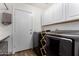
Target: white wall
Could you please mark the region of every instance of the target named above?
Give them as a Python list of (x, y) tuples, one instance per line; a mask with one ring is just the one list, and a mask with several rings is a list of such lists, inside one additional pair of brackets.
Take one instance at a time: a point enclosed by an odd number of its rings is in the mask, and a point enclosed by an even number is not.
[(6, 32), (7, 34), (4, 35), (10, 34), (9, 35), (11, 36), (7, 39), (8, 43), (8, 52), (9, 54), (12, 50), (12, 37), (11, 39), (12, 31), (12, 24), (10, 25), (3, 25), (1, 22), (1, 16), (2, 18), (1, 13), (6, 12), (7, 13), (11, 13), (12, 15), (12, 5), (11, 4), (7, 4), (7, 5), (9, 9), (10, 10), (7, 10), (3, 9), (5, 10), (0, 10), (0, 31), (4, 33)]
[(60, 24), (58, 24), (46, 26), (41, 27), (44, 29), (42, 30), (52, 30), (52, 31), (57, 29), (60, 30), (79, 30), (79, 21), (75, 21), (77, 22), (66, 23)]

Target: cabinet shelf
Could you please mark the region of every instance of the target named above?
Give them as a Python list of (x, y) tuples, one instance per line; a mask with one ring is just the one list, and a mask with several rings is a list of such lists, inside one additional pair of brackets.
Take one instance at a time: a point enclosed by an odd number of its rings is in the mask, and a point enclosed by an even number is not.
[(42, 25), (43, 27), (48, 26), (60, 24), (69, 23), (79, 21), (79, 19), (71, 19), (73, 20), (69, 20), (58, 22), (54, 23), (45, 25)]

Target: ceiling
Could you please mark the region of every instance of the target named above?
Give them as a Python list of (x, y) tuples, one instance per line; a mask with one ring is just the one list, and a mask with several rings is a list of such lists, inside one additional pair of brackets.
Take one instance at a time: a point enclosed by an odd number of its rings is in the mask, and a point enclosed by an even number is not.
[[(35, 7), (37, 7), (44, 10), (48, 8), (53, 4), (55, 3), (27, 3), (25, 4), (31, 5)], [(4, 4), (5, 3), (0, 3), (0, 10), (6, 10), (6, 8)]]
[(50, 7), (53, 3), (27, 3), (27, 4), (37, 7), (42, 9), (46, 9)]

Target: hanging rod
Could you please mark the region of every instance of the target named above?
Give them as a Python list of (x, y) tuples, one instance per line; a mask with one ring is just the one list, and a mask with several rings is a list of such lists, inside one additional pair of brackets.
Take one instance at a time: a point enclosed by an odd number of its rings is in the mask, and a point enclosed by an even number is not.
[(5, 2), (4, 5), (6, 8), (7, 11), (8, 9), (8, 8)]

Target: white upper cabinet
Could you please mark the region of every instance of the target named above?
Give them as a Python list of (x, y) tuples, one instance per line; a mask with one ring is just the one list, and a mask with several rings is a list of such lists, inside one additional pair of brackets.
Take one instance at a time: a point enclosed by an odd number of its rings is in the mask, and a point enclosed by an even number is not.
[(47, 9), (43, 15), (42, 20), (42, 25), (54, 24), (52, 23), (54, 23), (63, 21), (65, 17), (64, 18), (65, 14), (64, 11), (65, 13), (64, 7), (65, 9), (65, 5), (60, 3), (56, 3), (58, 4), (54, 4), (49, 8)]
[(70, 4), (66, 4), (66, 19), (68, 20), (79, 19), (79, 3), (68, 3)]
[(44, 12), (42, 19), (42, 25), (47, 25), (57, 23), (63, 22), (64, 20), (64, 22), (67, 21), (71, 21), (77, 19), (79, 19), (79, 4), (77, 3), (58, 3), (54, 4)]

